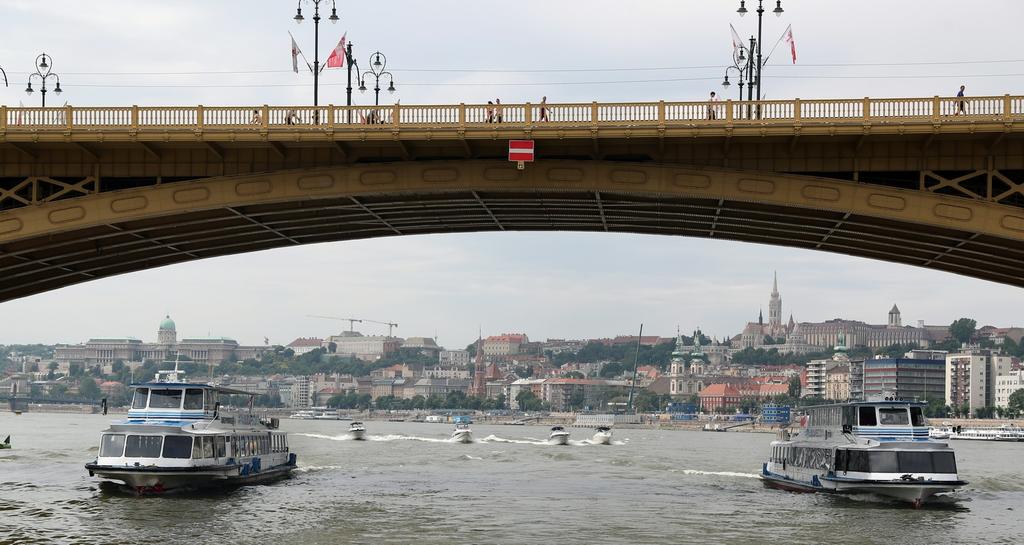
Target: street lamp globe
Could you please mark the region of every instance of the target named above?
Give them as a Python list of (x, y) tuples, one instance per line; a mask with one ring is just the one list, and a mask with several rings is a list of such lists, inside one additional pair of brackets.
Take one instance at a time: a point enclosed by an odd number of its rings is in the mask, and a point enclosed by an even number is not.
[(387, 89), (388, 92), (390, 93), (394, 93), (396, 90), (394, 86), (393, 80), (391, 80)]
[(332, 22), (332, 23), (336, 23), (340, 18), (338, 16), (336, 12), (336, 7), (332, 7), (332, 13), (329, 17), (328, 20)]
[(60, 87), (59, 81), (54, 89), (54, 93), (58, 95), (62, 93), (62, 89)]
[(777, 17), (781, 17), (784, 11), (782, 7), (781, 6), (781, 0), (777, 0), (775, 10), (774, 8), (773, 12)]
[(48, 68), (49, 66), (46, 61), (46, 55), (42, 53), (41, 57), (41, 61), (38, 66), (39, 68), (44, 69)]
[(373, 64), (373, 66), (378, 67), (382, 66), (380, 53), (375, 54), (375, 60)]
[(31, 82), (29, 82), (25, 91), (27, 94), (31, 95), (34, 91), (31, 85)]
[(360, 85), (358, 89), (360, 92), (364, 92), (368, 90), (367, 89), (365, 85), (365, 80), (361, 80), (360, 83)]
[(303, 22), (304, 18), (301, 11), (301, 7), (297, 8), (297, 13), (295, 17), (293, 18), (296, 23), (296, 24), (300, 24)]
[(745, 0), (741, 0), (739, 10), (738, 8), (737, 12), (741, 17), (745, 15), (748, 11), (746, 7), (745, 6)]
[(726, 73), (724, 80), (721, 85), (725, 88), (728, 88), (731, 84), (728, 78), (728, 73)]

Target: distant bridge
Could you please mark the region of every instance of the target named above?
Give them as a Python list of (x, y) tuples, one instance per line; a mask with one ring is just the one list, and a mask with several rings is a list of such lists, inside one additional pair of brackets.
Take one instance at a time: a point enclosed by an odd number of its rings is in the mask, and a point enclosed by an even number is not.
[(84, 405), (101, 406), (102, 402), (98, 400), (80, 399), (64, 399), (36, 397), (12, 397), (8, 399), (8, 404), (12, 411), (17, 407), (24, 407), (30, 404), (49, 404), (54, 405), (58, 404), (77, 405)]
[[(400, 106), (374, 107), (304, 107), (252, 106), (0, 108), (0, 296), (0, 302), (97, 278), (197, 259), (308, 243), (415, 234), (519, 230), (601, 231), (709, 237), (820, 250), (914, 265), (1024, 287), (1024, 95), (987, 97), (868, 98), (824, 100), (545, 104)], [(506, 161), (507, 139), (534, 138), (539, 160), (521, 172)]]

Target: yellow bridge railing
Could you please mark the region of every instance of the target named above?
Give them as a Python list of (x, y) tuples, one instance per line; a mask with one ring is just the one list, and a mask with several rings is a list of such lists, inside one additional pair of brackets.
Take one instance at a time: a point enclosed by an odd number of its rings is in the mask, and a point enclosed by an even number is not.
[(482, 105), (478, 104), (366, 106), (259, 106), (83, 107), (71, 106), (44, 108), (0, 106), (0, 133), (110, 129), (146, 130), (263, 129), (334, 129), (455, 128), (540, 127), (545, 126), (574, 128), (609, 126), (665, 127), (786, 125), (964, 121), (1007, 122), (1024, 120), (1024, 96), (1005, 95), (984, 97), (887, 98), (749, 101), (615, 103), (523, 104)]

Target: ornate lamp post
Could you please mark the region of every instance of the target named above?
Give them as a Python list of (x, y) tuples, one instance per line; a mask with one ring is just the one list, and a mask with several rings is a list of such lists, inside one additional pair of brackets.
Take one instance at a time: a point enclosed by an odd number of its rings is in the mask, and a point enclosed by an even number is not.
[[(320, 72), (318, 51), (319, 41), (319, 23), (321, 18), (319, 14), (319, 6), (321, 2), (326, 0), (305, 0), (314, 2), (314, 14), (313, 18), (314, 26), (314, 64), (313, 68), (314, 82), (314, 106), (318, 106), (318, 77)], [(301, 5), (303, 0), (298, 0), (297, 12), (293, 19), (297, 24), (301, 24), (305, 19), (302, 14)], [(331, 14), (327, 19), (335, 24), (339, 19), (336, 10), (335, 0), (331, 0)]]
[(43, 53), (38, 56), (35, 62), (36, 72), (29, 74), (27, 86), (25, 92), (30, 95), (34, 92), (32, 85), (32, 78), (36, 77), (40, 80), (42, 103), (42, 107), (45, 107), (45, 99), (47, 91), (46, 83), (48, 79), (52, 78), (56, 80), (56, 84), (53, 92), (58, 95), (62, 93), (59, 77), (56, 73), (52, 72), (52, 58)]
[(731, 84), (729, 80), (729, 73), (734, 70), (737, 72), (739, 80), (739, 100), (743, 101), (743, 91), (745, 82), (752, 81), (748, 76), (748, 72), (752, 65), (751, 50), (742, 44), (733, 52), (732, 64), (726, 68), (725, 75), (722, 86), (727, 89)]
[[(760, 101), (762, 97), (761, 86), (761, 74), (763, 65), (761, 48), (762, 40), (763, 15), (765, 11), (763, 7), (763, 0), (758, 0), (758, 7), (756, 11), (758, 18), (758, 31), (756, 43), (757, 44), (756, 55), (756, 72), (755, 79), (749, 83), (756, 86), (757, 90), (757, 100)], [(742, 18), (748, 11), (745, 5), (745, 0), (741, 0), (737, 12)], [(776, 0), (776, 8), (771, 12), (780, 17), (784, 11), (781, 5), (781, 0)]]
[(364, 92), (367, 90), (365, 80), (367, 76), (373, 76), (375, 80), (375, 105), (379, 105), (380, 81), (382, 77), (387, 76), (389, 83), (387, 90), (390, 94), (395, 92), (393, 77), (391, 73), (385, 70), (386, 66), (386, 56), (378, 51), (371, 55), (371, 68), (360, 76), (360, 84), (359, 91)]

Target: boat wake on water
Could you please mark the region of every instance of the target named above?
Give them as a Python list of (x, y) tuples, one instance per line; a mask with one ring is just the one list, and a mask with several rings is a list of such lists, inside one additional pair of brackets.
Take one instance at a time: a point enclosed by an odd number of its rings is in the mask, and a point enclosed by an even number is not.
[[(367, 435), (364, 440), (382, 442), (399, 441), (416, 441), (440, 443), (450, 443), (453, 441), (448, 438), (437, 438), (413, 436), (397, 434), (391, 434), (387, 435)], [(312, 433), (296, 433), (292, 435), (335, 441), (347, 441), (354, 440), (350, 434), (330, 435)]]
[(670, 469), (669, 472), (676, 472), (688, 475), (713, 476), (732, 477), (741, 478), (760, 479), (759, 475), (750, 473), (723, 471), (709, 471), (689, 469), (684, 469), (680, 470), (674, 469)]

